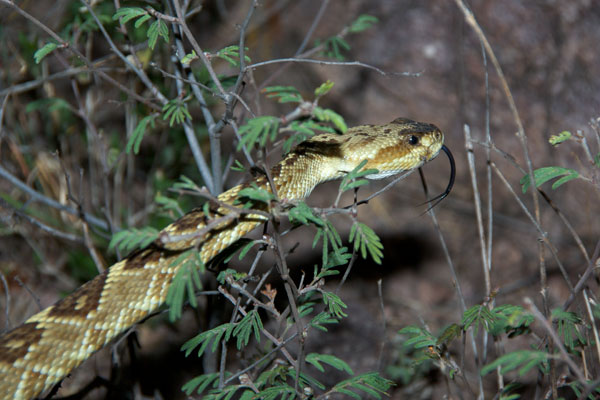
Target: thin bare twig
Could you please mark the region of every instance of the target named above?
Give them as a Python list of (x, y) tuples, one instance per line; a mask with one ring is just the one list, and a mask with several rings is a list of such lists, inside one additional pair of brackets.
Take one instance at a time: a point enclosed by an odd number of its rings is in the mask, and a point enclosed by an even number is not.
[(550, 336), (562, 355), (561, 359), (566, 362), (575, 374), (582, 385), (587, 386), (587, 383), (584, 374), (577, 364), (571, 358), (558, 335), (547, 318), (543, 316), (530, 298), (526, 297), (524, 300), (528, 309), (533, 315), (536, 320), (540, 322), (546, 331)]
[(248, 65), (246, 69), (254, 69), (269, 65), (281, 63), (309, 63), (330, 66), (351, 66), (364, 68), (372, 70), (384, 76), (406, 76), (417, 77), (421, 75), (421, 72), (388, 72), (381, 70), (381, 69), (369, 64), (357, 61), (332, 61), (313, 59), (290, 57), (292, 58), (284, 58), (264, 61)]
[(80, 236), (64, 232), (52, 227), (21, 211), (13, 207), (4, 200), (0, 198), (0, 208), (10, 209), (11, 211), (19, 217), (25, 219), (30, 223), (45, 232), (51, 235), (60, 239), (71, 241), (80, 244), (84, 244), (84, 240)]
[(491, 282), (488, 259), (486, 251), (486, 245), (485, 234), (483, 224), (483, 216), (482, 207), (477, 180), (475, 165), (475, 159), (471, 142), (471, 138), (470, 127), (465, 124), (463, 129), (465, 138), (465, 143), (467, 152), (467, 156), (473, 192), (478, 232), (480, 241), (480, 247), (485, 284), (486, 296), (490, 296), (491, 292)]
[[(80, 212), (77, 210), (62, 204), (38, 192), (31, 188), (14, 176), (0, 165), (0, 176), (7, 180), (14, 186), (25, 192), (35, 200), (47, 205), (58, 210), (66, 212), (72, 215), (79, 216)], [(83, 211), (83, 215), (86, 220), (92, 224), (107, 231), (109, 227), (106, 221), (105, 221)]]

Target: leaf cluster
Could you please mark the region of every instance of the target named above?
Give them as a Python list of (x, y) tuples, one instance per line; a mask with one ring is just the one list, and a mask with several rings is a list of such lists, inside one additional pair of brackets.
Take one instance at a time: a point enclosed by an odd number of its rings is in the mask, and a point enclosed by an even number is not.
[[(113, 16), (113, 20), (120, 20), (124, 24), (135, 19), (134, 28), (137, 29), (141, 29), (144, 24), (152, 18), (151, 13), (146, 9), (138, 7), (120, 7)], [(155, 19), (147, 29), (146, 33), (148, 40), (148, 45), (150, 49), (154, 50), (159, 37), (162, 37), (165, 43), (169, 43), (169, 32), (166, 23), (160, 19)]]

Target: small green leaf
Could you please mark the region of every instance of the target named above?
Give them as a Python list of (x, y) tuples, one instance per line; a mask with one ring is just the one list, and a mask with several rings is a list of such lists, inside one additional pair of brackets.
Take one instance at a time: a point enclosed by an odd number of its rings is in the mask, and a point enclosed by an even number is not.
[(317, 98), (321, 97), (328, 93), (333, 87), (334, 86), (334, 82), (327, 80), (326, 82), (322, 84), (316, 89), (314, 93)]
[(183, 386), (181, 390), (185, 392), (189, 397), (195, 390), (198, 394), (202, 394), (210, 385), (214, 388), (218, 387), (219, 379), (219, 372), (215, 372), (217, 373), (206, 374), (196, 377), (189, 381)]
[(186, 99), (176, 98), (171, 100), (163, 106), (162, 110), (163, 112), (163, 120), (169, 119), (169, 126), (173, 126), (175, 123), (182, 124), (186, 119), (193, 120), (187, 108)]
[(226, 284), (228, 279), (229, 278), (230, 278), (237, 282), (238, 281), (247, 277), (247, 273), (243, 272), (239, 272), (233, 269), (229, 268), (227, 268), (219, 273), (216, 278), (218, 282), (222, 284)]
[(551, 356), (547, 353), (541, 351), (527, 350), (519, 350), (501, 356), (491, 363), (483, 367), (481, 371), (481, 375), (485, 375), (495, 370), (499, 365), (501, 368), (501, 373), (504, 374), (521, 367), (518, 372), (519, 376), (523, 376), (530, 370), (535, 367), (541, 367)]
[(317, 47), (322, 45), (324, 50), (322, 51), (322, 55), (326, 57), (334, 59), (340, 61), (346, 60), (342, 53), (342, 50), (347, 51), (351, 48), (349, 44), (340, 36), (333, 36), (328, 38), (322, 43), (319, 39), (315, 42), (315, 46)]
[(338, 383), (331, 390), (331, 392), (337, 392), (360, 400), (363, 397), (349, 389), (366, 392), (369, 397), (373, 397), (380, 400), (382, 394), (388, 396), (386, 392), (389, 388), (393, 386), (393, 382), (380, 376), (378, 372), (369, 372), (364, 374), (359, 375)]
[(398, 333), (401, 335), (406, 335), (410, 338), (403, 342), (405, 346), (411, 346), (417, 349), (436, 346), (437, 340), (431, 333), (424, 329), (417, 326), (412, 325), (401, 329)]
[(134, 24), (134, 27), (137, 29), (141, 27), (144, 23), (150, 19), (151, 19), (151, 15), (147, 14), (143, 16), (139, 18), (138, 18)]
[(328, 109), (324, 109), (320, 107), (314, 107), (313, 114), (316, 119), (320, 121), (327, 122), (331, 122), (340, 132), (345, 133), (347, 130), (347, 126), (342, 116), (338, 114), (332, 110)]
[(115, 20), (122, 18), (121, 23), (125, 23), (137, 17), (148, 14), (148, 12), (142, 8), (138, 7), (120, 7), (113, 16), (112, 19)]
[(366, 14), (362, 14), (351, 24), (349, 28), (349, 32), (353, 33), (357, 33), (368, 29), (379, 21), (376, 17)]
[[(251, 186), (243, 189), (238, 193), (238, 197), (234, 203), (235, 204), (244, 204), (244, 208), (251, 208), (257, 202), (268, 204), (271, 201), (275, 200), (277, 198), (271, 192), (265, 189), (261, 188), (257, 186), (253, 183)], [(250, 202), (247, 200), (251, 200)]]
[[(224, 48), (220, 50), (216, 53), (216, 56), (226, 61), (232, 65), (232, 66), (237, 67), (240, 65), (239, 60), (239, 46), (233, 45)], [(245, 54), (244, 59), (246, 63), (250, 63), (251, 59)], [(246, 46), (245, 48), (245, 53), (249, 50)]]
[(321, 312), (311, 320), (310, 325), (315, 328), (325, 332), (327, 332), (327, 328), (322, 325), (329, 324), (335, 324), (339, 323), (338, 319), (332, 317), (330, 313), (326, 312)]
[(565, 311), (559, 308), (552, 310), (552, 318), (557, 327), (558, 335), (563, 338), (565, 346), (572, 350), (578, 347), (582, 347), (587, 345), (587, 340), (581, 332), (579, 327), (583, 325), (583, 321), (576, 313)]
[(234, 324), (230, 323), (225, 323), (214, 328), (203, 332), (188, 341), (181, 347), (181, 351), (185, 351), (185, 356), (188, 357), (195, 348), (199, 347), (197, 356), (200, 358), (212, 341), (211, 351), (215, 352), (222, 338), (226, 341), (230, 338), (234, 328)]
[(240, 259), (238, 260), (242, 260), (249, 251), (257, 242), (255, 241), (249, 241), (242, 249), (239, 254), (238, 258)]
[(289, 210), (288, 215), (291, 223), (300, 223), (306, 225), (313, 224), (317, 226), (323, 226), (325, 223), (322, 218), (314, 214), (313, 210), (304, 202), (300, 202), (294, 207)]
[(477, 336), (479, 326), (483, 326), (483, 328), (488, 332), (497, 320), (497, 316), (490, 311), (486, 304), (479, 304), (474, 306), (473, 306), (464, 312), (463, 319), (462, 317), (461, 324), (466, 332), (467, 328), (474, 327), (474, 335)]
[(34, 59), (36, 64), (39, 64), (44, 57), (45, 57), (57, 48), (59, 46), (55, 43), (51, 42), (45, 44), (42, 48), (38, 49), (34, 54)]
[(160, 205), (162, 210), (169, 212), (174, 212), (178, 217), (182, 217), (184, 214), (177, 200), (165, 196), (158, 192), (155, 197), (155, 202)]
[(171, 322), (181, 318), (183, 306), (187, 298), (192, 307), (197, 308), (197, 299), (195, 291), (202, 289), (200, 274), (204, 272), (205, 268), (198, 251), (194, 248), (190, 250), (186, 251), (177, 257), (170, 265), (171, 268), (177, 268), (177, 272), (168, 290), (166, 298), (166, 303), (169, 307), (169, 318)]
[[(183, 190), (187, 190), (193, 192), (197, 192), (201, 191), (201, 189), (193, 180), (188, 177), (184, 175), (181, 175), (178, 181), (173, 184), (173, 189)], [(206, 206), (209, 203), (205, 203)], [(208, 216), (207, 212), (205, 214)]]
[[(576, 170), (562, 167), (550, 166), (552, 167), (545, 167), (534, 170), (534, 179), (536, 187), (540, 186), (544, 183), (552, 179), (562, 176), (565, 176), (558, 180), (552, 185), (552, 189), (555, 189), (566, 182), (579, 177), (579, 174)], [(522, 192), (526, 193), (530, 183), (529, 173), (520, 180), (520, 184), (522, 185)]]
[(148, 44), (150, 49), (154, 50), (156, 44), (159, 36), (163, 38), (166, 43), (169, 43), (169, 38), (168, 29), (165, 23), (161, 20), (157, 20), (152, 23), (148, 29), (147, 35), (148, 39)]
[(126, 153), (130, 154), (133, 149), (134, 154), (138, 154), (141, 142), (147, 129), (149, 124), (153, 129), (155, 126), (155, 120), (157, 116), (156, 114), (151, 114), (141, 119), (133, 131), (127, 143), (126, 148)]
[(383, 245), (380, 239), (377, 235), (371, 228), (364, 224), (357, 221), (353, 224), (349, 237), (349, 241), (354, 243), (354, 251), (359, 251), (364, 260), (367, 258), (367, 252), (374, 262), (380, 265), (383, 257), (383, 251), (382, 253)]
[(272, 116), (262, 116), (253, 118), (247, 121), (247, 123), (239, 128), (239, 133), (243, 139), (238, 144), (237, 148), (238, 152), (245, 145), (249, 148), (254, 147), (257, 143), (261, 148), (266, 145), (267, 140), (273, 141), (276, 139), (279, 128), (279, 119)]
[(269, 387), (257, 393), (252, 397), (253, 399), (268, 400), (275, 400), (281, 396), (281, 400), (290, 400), (294, 399), (296, 392), (294, 388), (284, 383)]
[(368, 181), (364, 179), (359, 179), (370, 175), (377, 174), (379, 171), (376, 169), (363, 169), (369, 160), (365, 159), (351, 171), (347, 173), (342, 180), (340, 184), (340, 191), (344, 192), (345, 191), (364, 185), (368, 183)]
[(113, 235), (109, 244), (110, 249), (117, 247), (122, 251), (128, 252), (138, 248), (144, 248), (152, 242), (158, 237), (159, 231), (151, 227), (146, 227), (141, 229), (132, 228), (127, 230), (123, 230), (118, 232)]
[(568, 131), (564, 131), (556, 135), (552, 135), (549, 140), (549, 143), (555, 146), (571, 138), (572, 134)]
[(331, 292), (322, 292), (324, 303), (327, 305), (331, 314), (340, 319), (348, 315), (342, 310), (347, 308), (347, 305), (335, 294)]
[(237, 323), (233, 331), (233, 337), (237, 337), (237, 347), (240, 351), (242, 347), (248, 344), (251, 333), (254, 332), (255, 338), (257, 342), (260, 342), (260, 334), (263, 328), (263, 324), (257, 311), (256, 310), (252, 310), (241, 320)]
[(326, 372), (321, 363), (325, 363), (339, 370), (347, 373), (350, 375), (354, 374), (352, 370), (348, 364), (342, 360), (332, 355), (321, 354), (315, 353), (311, 353), (306, 356), (305, 361), (311, 364), (321, 372)]
[(272, 98), (277, 99), (279, 103), (283, 103), (294, 102), (299, 103), (303, 101), (303, 99), (299, 92), (295, 87), (291, 86), (270, 86), (262, 90), (268, 98)]
[(192, 53), (187, 54), (180, 60), (181, 64), (185, 65), (186, 66), (190, 64), (193, 61), (199, 58), (195, 51), (193, 50), (192, 49)]

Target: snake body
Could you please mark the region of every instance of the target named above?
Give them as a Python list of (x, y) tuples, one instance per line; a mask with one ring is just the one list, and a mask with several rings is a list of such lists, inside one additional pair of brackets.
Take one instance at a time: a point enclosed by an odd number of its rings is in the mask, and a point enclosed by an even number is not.
[[(145, 248), (134, 252), (82, 286), (70, 295), (31, 317), (25, 323), (0, 336), (0, 396), (4, 399), (29, 399), (47, 390), (60, 381), (79, 365), (121, 333), (150, 314), (164, 303), (171, 282), (179, 267), (175, 261), (182, 252), (195, 247), (199, 249), (202, 261), (207, 263), (223, 250), (265, 221), (265, 216), (260, 214), (242, 214), (206, 229), (208, 223), (218, 216), (225, 216), (233, 212), (231, 207), (242, 189), (253, 183), (269, 191), (274, 187), (280, 199), (300, 200), (308, 196), (317, 184), (342, 177), (366, 159), (366, 168), (375, 168), (380, 172), (367, 177), (374, 180), (418, 167), (437, 156), (443, 144), (443, 134), (436, 126), (404, 119), (397, 119), (386, 125), (364, 125), (351, 128), (344, 135), (332, 134), (317, 135), (300, 144), (271, 169), (272, 186), (266, 176), (259, 176), (247, 183), (234, 187), (218, 196), (219, 205), (213, 207), (211, 216), (205, 215), (201, 209), (194, 209), (162, 230), (158, 239)], [(166, 238), (180, 238), (176, 240), (162, 240)]]

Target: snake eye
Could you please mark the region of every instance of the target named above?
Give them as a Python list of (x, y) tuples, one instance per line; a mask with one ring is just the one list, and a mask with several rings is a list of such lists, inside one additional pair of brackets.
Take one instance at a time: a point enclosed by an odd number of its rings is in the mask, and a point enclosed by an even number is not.
[(413, 135), (411, 135), (408, 140), (409, 144), (413, 145), (417, 145), (419, 142), (419, 138), (417, 136)]

